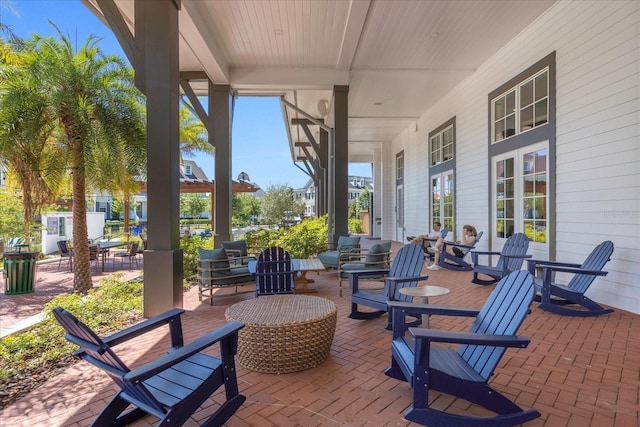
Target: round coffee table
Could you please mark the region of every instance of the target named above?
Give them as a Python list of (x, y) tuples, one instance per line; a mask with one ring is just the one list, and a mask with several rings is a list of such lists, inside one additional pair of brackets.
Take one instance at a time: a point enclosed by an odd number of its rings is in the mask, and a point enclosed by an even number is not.
[[(451, 291), (447, 288), (438, 286), (433, 286), (427, 285), (425, 286), (421, 286), (405, 287), (398, 290), (402, 294), (411, 296), (416, 297), (421, 297), (424, 304), (428, 304), (428, 298), (431, 297), (445, 295)], [(429, 327), (429, 315), (423, 313), (422, 318), (422, 323), (423, 327)]]
[(239, 331), (237, 360), (242, 366), (255, 371), (267, 373), (284, 373), (300, 371), (317, 366), (328, 357), (335, 332), (337, 317), (337, 309), (334, 303), (328, 299), (305, 295), (273, 295), (240, 302), (229, 307), (225, 312), (226, 319), (240, 321), (246, 326)]

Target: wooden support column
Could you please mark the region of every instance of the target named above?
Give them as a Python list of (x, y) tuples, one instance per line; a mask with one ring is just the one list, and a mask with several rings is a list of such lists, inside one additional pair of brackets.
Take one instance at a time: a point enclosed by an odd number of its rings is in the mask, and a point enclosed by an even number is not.
[(151, 317), (183, 304), (183, 255), (179, 242), (179, 89), (178, 12), (180, 5), (178, 0), (159, 0), (153, 1), (135, 0), (135, 36), (136, 56), (135, 60), (136, 84), (146, 96), (147, 116), (148, 248), (144, 253), (144, 317)]
[(334, 163), (335, 167), (334, 174), (334, 189), (328, 189), (328, 191), (334, 191), (335, 221), (335, 236), (348, 235), (348, 98), (349, 86), (334, 86), (334, 117), (335, 129), (334, 134), (335, 156)]
[(319, 144), (320, 148), (318, 154), (320, 162), (324, 167), (317, 176), (316, 193), (316, 211), (318, 216), (325, 215), (327, 212), (327, 175), (328, 153), (328, 132), (324, 129), (320, 129), (320, 140)]
[(231, 163), (232, 147), (231, 138), (233, 106), (233, 96), (229, 85), (215, 85), (209, 81), (209, 140), (215, 147), (215, 190), (212, 196), (214, 209), (213, 213), (214, 227), (214, 246), (217, 248), (221, 247), (222, 242), (231, 240), (232, 192)]

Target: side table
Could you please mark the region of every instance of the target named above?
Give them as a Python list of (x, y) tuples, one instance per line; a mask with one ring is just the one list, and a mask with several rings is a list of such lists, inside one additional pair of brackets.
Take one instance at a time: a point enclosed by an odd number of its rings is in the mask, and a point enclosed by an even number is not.
[[(402, 294), (411, 296), (416, 297), (421, 297), (424, 304), (428, 304), (429, 297), (439, 296), (448, 294), (450, 291), (450, 289), (444, 287), (427, 285), (423, 286), (405, 287), (398, 290)], [(429, 315), (423, 313), (422, 318), (422, 326), (428, 328), (429, 326)]]

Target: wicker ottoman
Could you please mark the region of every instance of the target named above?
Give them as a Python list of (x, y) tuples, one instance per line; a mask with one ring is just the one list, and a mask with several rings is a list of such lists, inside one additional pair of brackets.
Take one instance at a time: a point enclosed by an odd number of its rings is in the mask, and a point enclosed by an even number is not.
[(226, 319), (240, 321), (246, 325), (239, 333), (237, 360), (245, 368), (264, 373), (286, 373), (300, 371), (317, 366), (328, 357), (336, 328), (337, 310), (333, 302), (324, 298), (305, 295), (273, 295), (240, 302), (229, 307), (225, 312)]

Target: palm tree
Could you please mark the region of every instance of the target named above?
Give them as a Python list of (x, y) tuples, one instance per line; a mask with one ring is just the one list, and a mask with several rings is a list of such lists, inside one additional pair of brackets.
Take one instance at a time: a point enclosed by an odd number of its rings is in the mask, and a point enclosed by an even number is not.
[[(134, 86), (133, 72), (119, 57), (103, 55), (97, 44), (99, 39), (91, 35), (76, 53), (69, 39), (58, 30), (60, 40), (34, 35), (20, 53), (20, 63), (16, 65), (4, 65), (4, 73), (15, 73), (16, 80), (1, 79), (3, 105), (29, 111), (39, 106), (54, 126), (50, 136), (58, 135), (55, 140), (48, 139), (51, 148), (56, 154), (51, 169), (64, 170), (71, 175), (73, 195), (74, 289), (82, 294), (92, 287), (86, 217), (86, 190), (88, 186), (109, 190), (132, 188), (133, 180), (143, 175), (146, 162), (146, 143), (144, 111), (141, 96)], [(33, 121), (32, 126), (36, 128), (42, 124)]]
[(208, 142), (207, 131), (204, 125), (191, 111), (189, 107), (183, 106), (180, 111), (180, 129), (179, 133), (180, 143), (180, 149), (181, 155), (192, 155), (199, 152), (213, 154), (215, 150), (213, 146)]

